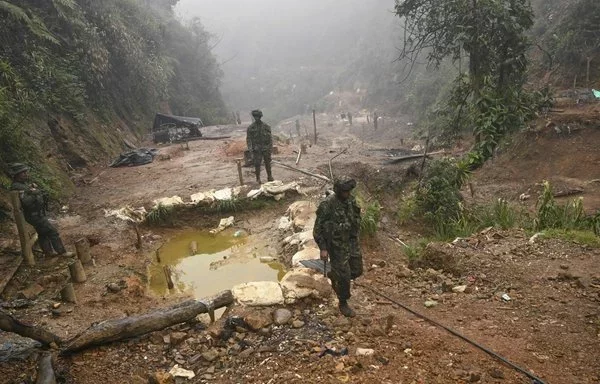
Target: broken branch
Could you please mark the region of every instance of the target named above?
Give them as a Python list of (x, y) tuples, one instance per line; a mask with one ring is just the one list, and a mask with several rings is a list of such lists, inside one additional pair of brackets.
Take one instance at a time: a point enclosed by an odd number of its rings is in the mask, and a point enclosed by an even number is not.
[(15, 333), (21, 336), (29, 338), (38, 341), (47, 346), (53, 343), (60, 345), (62, 340), (56, 335), (43, 329), (36, 327), (27, 325), (22, 323), (3, 311), (0, 311), (0, 329), (7, 332)]
[(318, 174), (313, 173), (308, 171), (297, 168), (275, 161), (272, 161), (272, 163), (283, 167), (292, 170), (309, 176), (314, 177), (327, 182), (331, 182), (331, 180), (325, 176)]

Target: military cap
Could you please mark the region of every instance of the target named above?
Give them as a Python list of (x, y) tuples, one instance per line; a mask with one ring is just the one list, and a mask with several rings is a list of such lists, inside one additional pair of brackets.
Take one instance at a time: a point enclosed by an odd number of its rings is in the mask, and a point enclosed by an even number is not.
[(252, 116), (256, 116), (261, 117), (263, 116), (263, 114), (261, 110), (254, 110), (251, 112)]
[(355, 180), (347, 176), (342, 176), (334, 180), (334, 190), (345, 191), (350, 192), (348, 191), (352, 191), (355, 188), (357, 184)]
[(13, 164), (9, 164), (9, 167), (8, 172), (11, 177), (15, 176), (25, 171), (31, 170), (30, 169), (30, 167), (25, 164), (21, 163), (11, 163)]

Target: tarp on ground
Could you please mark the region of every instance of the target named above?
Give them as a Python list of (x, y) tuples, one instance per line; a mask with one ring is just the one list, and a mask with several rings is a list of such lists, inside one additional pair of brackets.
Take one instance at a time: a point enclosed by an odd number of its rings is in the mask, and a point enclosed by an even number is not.
[(140, 148), (135, 150), (123, 153), (109, 166), (112, 167), (137, 166), (148, 164), (153, 162), (155, 156), (157, 156), (159, 151), (158, 149), (150, 148)]
[(598, 90), (593, 89), (592, 91), (595, 97), (599, 99), (600, 99), (600, 91)]

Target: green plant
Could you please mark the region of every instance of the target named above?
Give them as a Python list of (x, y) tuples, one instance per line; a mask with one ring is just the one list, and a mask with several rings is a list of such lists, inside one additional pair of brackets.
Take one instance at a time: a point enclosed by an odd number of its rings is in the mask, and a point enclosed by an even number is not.
[(414, 195), (403, 197), (399, 204), (397, 214), (397, 220), (400, 225), (406, 224), (415, 218), (417, 213), (417, 203), (416, 199)]
[(147, 214), (145, 221), (149, 226), (159, 226), (164, 225), (171, 222), (174, 210), (173, 206), (167, 206), (160, 204)]
[(543, 190), (538, 202), (537, 212), (537, 216), (534, 221), (534, 228), (539, 231), (547, 229), (582, 229), (596, 224), (594, 222), (585, 217), (583, 205), (583, 201), (580, 197), (562, 206), (556, 203), (551, 185), (548, 181), (544, 181), (543, 186)]
[(554, 229), (549, 229), (542, 232), (541, 237), (547, 239), (551, 238), (555, 238), (560, 239), (595, 248), (600, 248), (600, 239), (593, 231), (589, 230), (576, 230)]
[(372, 237), (377, 232), (381, 215), (381, 207), (379, 202), (375, 201), (370, 203), (362, 202), (363, 212), (361, 218), (361, 233), (363, 236)]
[(429, 239), (422, 238), (417, 242), (413, 244), (407, 244), (403, 245), (402, 249), (410, 264), (420, 260), (426, 247), (429, 242)]

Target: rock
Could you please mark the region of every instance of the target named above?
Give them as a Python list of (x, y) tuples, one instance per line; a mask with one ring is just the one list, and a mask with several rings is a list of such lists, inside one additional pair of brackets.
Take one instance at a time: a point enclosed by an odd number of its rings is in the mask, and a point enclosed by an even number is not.
[(165, 335), (164, 337), (163, 335), (163, 340), (164, 344), (169, 344), (171, 343), (170, 339), (170, 335)]
[(452, 288), (452, 292), (457, 293), (465, 293), (468, 287), (467, 285), (460, 285), (462, 286), (457, 286)]
[(305, 323), (303, 321), (299, 320), (296, 320), (292, 322), (292, 324), (293, 328), (297, 328), (296, 329), (304, 327)]
[(306, 248), (296, 253), (292, 258), (292, 267), (302, 267), (301, 261), (310, 260), (316, 260), (320, 258), (320, 250), (315, 247), (309, 247), (311, 248)]
[(252, 354), (253, 354), (255, 350), (254, 349), (253, 347), (250, 347), (240, 352), (238, 356), (242, 358), (244, 358), (248, 357)]
[(209, 350), (203, 353), (202, 354), (202, 358), (207, 361), (210, 362), (212, 362), (219, 358), (219, 352), (214, 349), (209, 349)]
[(495, 368), (491, 370), (490, 375), (492, 378), (499, 379), (504, 379), (505, 377), (503, 371), (502, 371), (499, 369)]
[(427, 302), (426, 300), (424, 304), (426, 308), (432, 308), (438, 305), (438, 302), (434, 300), (428, 300)]
[(357, 356), (371, 356), (375, 354), (375, 351), (372, 349), (361, 348), (357, 348), (356, 353)]
[(271, 334), (271, 329), (267, 327), (263, 328), (261, 328), (257, 333), (261, 336), (265, 337), (269, 337)]
[(277, 258), (270, 256), (262, 256), (264, 257), (260, 257), (259, 259), (261, 263), (271, 263), (277, 261)]
[(210, 374), (214, 374), (216, 369), (215, 366), (213, 366), (209, 367), (206, 371), (206, 373)]
[(25, 289), (21, 291), (17, 294), (17, 298), (20, 299), (33, 300), (40, 294), (44, 291), (44, 289), (41, 285), (37, 284), (32, 284), (32, 285)]
[(453, 291), (454, 283), (450, 280), (444, 280), (442, 283), (442, 291), (445, 292), (449, 292)]
[(121, 291), (121, 287), (118, 284), (114, 283), (109, 283), (107, 286), (107, 290), (112, 293), (117, 293)]
[(287, 217), (281, 217), (278, 224), (278, 229), (282, 231), (287, 231), (291, 229), (292, 227), (292, 221)]
[(281, 286), (276, 282), (252, 282), (238, 285), (232, 288), (232, 292), (235, 299), (240, 305), (255, 306), (267, 306), (280, 305), (284, 304), (285, 299), (284, 298)]
[(468, 377), (468, 381), (472, 383), (479, 382), (481, 379), (481, 374), (477, 372), (470, 372)]
[(252, 311), (248, 315), (244, 316), (244, 320), (252, 330), (257, 331), (263, 328), (267, 327), (273, 323), (273, 319), (270, 310), (265, 309), (265, 310)]
[(316, 214), (317, 206), (313, 202), (307, 201), (299, 201), (292, 204), (288, 209), (288, 213), (292, 221), (294, 229), (298, 232), (301, 231), (312, 230), (316, 218)]
[(163, 371), (159, 371), (150, 376), (149, 380), (149, 384), (175, 384), (175, 380), (173, 376), (169, 373)]
[(570, 266), (566, 264), (562, 264), (561, 263), (560, 268), (564, 270), (568, 270)]
[(398, 272), (396, 274), (397, 277), (402, 278), (406, 278), (411, 277), (413, 272), (407, 266), (403, 265), (402, 264), (399, 268)]
[(181, 343), (188, 337), (187, 333), (181, 332), (174, 332), (170, 334), (170, 344), (173, 346), (179, 345)]
[(280, 284), (282, 288), (286, 302), (286, 303), (291, 304), (297, 300), (305, 298), (310, 296), (318, 298), (319, 297), (328, 297), (331, 293), (331, 287), (327, 278), (321, 274), (305, 268), (299, 268), (289, 271), (283, 278)]
[(284, 325), (288, 323), (291, 319), (292, 318), (292, 314), (290, 310), (283, 308), (282, 308), (275, 310), (273, 313), (273, 319), (276, 325)]

